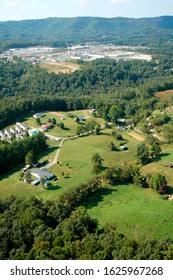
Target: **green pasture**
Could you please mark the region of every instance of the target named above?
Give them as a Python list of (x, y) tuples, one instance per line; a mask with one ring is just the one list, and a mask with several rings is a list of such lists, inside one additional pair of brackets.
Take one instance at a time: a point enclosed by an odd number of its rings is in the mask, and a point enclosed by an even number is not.
[[(57, 126), (55, 126), (47, 132), (49, 134), (53, 136), (60, 137), (68, 137), (76, 135), (77, 127), (80, 125), (84, 125), (86, 124), (88, 120), (95, 119), (97, 123), (99, 123), (101, 126), (104, 125), (104, 120), (100, 118), (94, 118), (90, 112), (90, 110), (75, 110), (77, 111), (65, 112), (45, 112), (45, 116), (41, 118), (40, 119), (42, 124), (46, 123), (50, 119), (55, 118), (58, 124), (59, 123), (64, 123), (65, 128), (63, 129)], [(36, 128), (40, 128), (39, 124), (38, 126), (36, 120), (36, 119), (31, 116), (31, 117), (25, 119), (24, 123), (30, 127)], [(85, 121), (81, 121), (79, 124), (73, 119), (68, 116), (69, 112), (70, 113), (77, 116), (81, 116), (86, 119)]]
[(85, 205), (88, 209), (88, 213), (94, 218), (98, 219), (100, 227), (108, 223), (116, 225), (118, 232), (130, 237), (134, 237), (138, 239), (157, 238), (157, 239), (170, 237), (173, 241), (173, 222), (172, 218), (173, 212), (173, 201), (164, 200), (161, 196), (154, 191), (150, 189), (145, 189), (131, 185), (119, 185), (104, 190), (96, 196), (91, 198)]
[[(25, 184), (19, 180), (21, 168), (25, 165), (15, 169), (1, 177), (0, 186), (0, 197), (5, 198), (11, 195), (24, 196), (30, 196), (34, 195), (45, 200), (48, 199), (56, 199), (61, 193), (69, 188), (77, 186), (79, 183), (86, 182), (95, 175), (92, 174), (92, 166), (91, 159), (94, 153), (98, 152), (103, 157), (103, 167), (119, 164), (123, 164), (126, 162), (134, 162), (135, 160), (134, 154), (138, 141), (126, 134), (123, 136), (125, 140), (121, 141), (116, 141), (113, 136), (106, 134), (99, 135), (91, 135), (71, 140), (66, 140), (61, 148), (58, 159), (59, 163), (49, 168), (50, 171), (57, 176), (59, 180), (52, 185), (48, 190), (44, 190), (40, 185), (34, 187)], [(41, 162), (47, 161), (50, 162), (54, 159), (55, 154), (58, 148), (59, 142), (50, 140), (48, 140), (49, 148), (37, 159)], [(123, 142), (125, 142), (129, 149), (128, 151), (110, 151), (109, 145), (112, 141), (117, 147)]]

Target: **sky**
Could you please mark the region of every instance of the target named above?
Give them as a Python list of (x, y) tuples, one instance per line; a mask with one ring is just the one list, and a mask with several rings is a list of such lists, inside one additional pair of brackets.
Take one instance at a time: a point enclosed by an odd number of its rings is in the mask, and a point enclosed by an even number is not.
[(173, 15), (173, 0), (0, 0), (0, 21), (15, 20), (32, 19), (36, 19), (52, 17), (66, 17), (87, 16), (108, 17), (106, 18), (115, 17), (129, 17), (134, 18), (149, 17), (153, 17), (165, 15)]

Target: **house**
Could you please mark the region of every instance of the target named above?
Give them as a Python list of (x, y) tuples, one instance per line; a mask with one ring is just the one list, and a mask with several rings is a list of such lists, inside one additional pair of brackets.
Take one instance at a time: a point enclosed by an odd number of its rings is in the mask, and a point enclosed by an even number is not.
[(24, 131), (26, 131), (28, 128), (25, 124), (17, 122), (16, 124)]
[(11, 131), (9, 129), (5, 129), (5, 132), (6, 136), (10, 138), (12, 135)]
[(12, 134), (16, 134), (17, 133), (16, 129), (12, 127), (11, 129), (10, 127), (10, 130)]
[(79, 116), (79, 121), (84, 121), (84, 117), (83, 116)]
[(22, 170), (22, 172), (26, 172), (30, 167), (30, 165), (26, 165)]
[(0, 130), (0, 135), (1, 139), (4, 139), (6, 136), (4, 131), (2, 130)]
[(22, 131), (21, 127), (18, 125), (16, 125), (16, 129), (17, 133), (21, 133)]
[(48, 122), (42, 125), (41, 126), (41, 130), (45, 132), (46, 131), (51, 128), (52, 128), (53, 124), (52, 126), (52, 123)]
[(45, 116), (45, 114), (43, 113), (37, 113), (32, 116), (37, 119), (37, 118), (41, 118)]
[(49, 180), (53, 178), (54, 176), (54, 174), (50, 172), (45, 168), (41, 167), (43, 168), (38, 169), (40, 168), (32, 168), (31, 171), (30, 171), (33, 176), (39, 179), (41, 178), (45, 178), (43, 179)]
[(118, 131), (126, 131), (126, 127), (124, 126), (118, 126)]

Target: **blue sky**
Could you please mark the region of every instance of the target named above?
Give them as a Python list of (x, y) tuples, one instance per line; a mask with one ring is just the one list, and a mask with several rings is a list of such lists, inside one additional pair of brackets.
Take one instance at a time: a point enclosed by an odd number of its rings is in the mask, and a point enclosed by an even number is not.
[(132, 17), (136, 18), (145, 17), (152, 17), (164, 15), (173, 15), (173, 0), (0, 0), (0, 21), (13, 20), (30, 19), (34, 19), (52, 17), (65, 17), (88, 16), (111, 17)]

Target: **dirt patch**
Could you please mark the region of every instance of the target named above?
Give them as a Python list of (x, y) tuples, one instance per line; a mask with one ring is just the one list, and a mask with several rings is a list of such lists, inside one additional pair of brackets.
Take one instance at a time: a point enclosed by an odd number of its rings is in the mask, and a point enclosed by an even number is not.
[(173, 94), (173, 90), (167, 90), (165, 91), (164, 91), (156, 93), (156, 96), (161, 99), (164, 100), (170, 99), (170, 95), (171, 97)]
[(145, 139), (143, 136), (135, 132), (129, 132), (128, 134), (139, 141), (144, 141)]
[(56, 112), (49, 112), (49, 114), (56, 115), (60, 117), (64, 117), (64, 115), (60, 113)]

